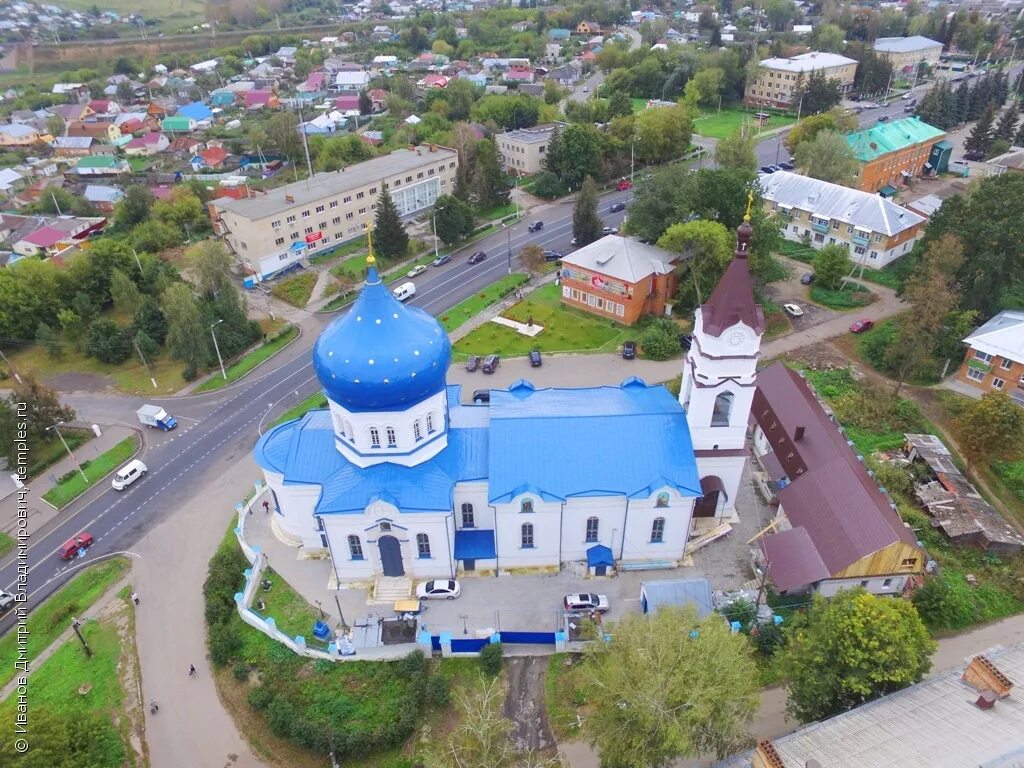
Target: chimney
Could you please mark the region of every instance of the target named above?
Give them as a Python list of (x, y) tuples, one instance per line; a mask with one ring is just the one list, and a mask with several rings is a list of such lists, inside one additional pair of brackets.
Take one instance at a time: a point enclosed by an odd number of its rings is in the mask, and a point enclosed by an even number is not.
[(794, 433), (794, 441), (800, 441), (804, 436), (805, 431), (805, 427), (801, 425), (796, 427)]
[(1000, 699), (1008, 697), (1013, 687), (1013, 683), (984, 655), (980, 655), (975, 657), (969, 662), (962, 675), (962, 680), (984, 694), (990, 692)]
[(996, 693), (986, 690), (982, 691), (975, 703), (978, 708), (984, 710), (988, 710), (993, 708), (997, 699)]
[(786, 768), (782, 759), (778, 754), (772, 742), (768, 740), (761, 740), (758, 743), (752, 759), (752, 768)]
[(432, 153), (436, 152), (436, 144), (432, 143), (429, 146), (429, 151)]
[(288, 203), (294, 203), (295, 201), (294, 197), (290, 194), (286, 194), (285, 197), (285, 201)]

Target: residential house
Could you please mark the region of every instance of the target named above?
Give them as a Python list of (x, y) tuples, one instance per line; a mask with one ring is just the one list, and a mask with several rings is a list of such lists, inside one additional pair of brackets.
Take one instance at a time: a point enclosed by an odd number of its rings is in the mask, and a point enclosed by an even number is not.
[(96, 114), (87, 103), (75, 103), (73, 104), (55, 105), (50, 108), (53, 113), (61, 118), (67, 123), (82, 121)]
[(95, 99), (88, 102), (88, 107), (95, 115), (118, 115), (122, 110), (121, 105), (116, 101), (108, 99)]
[(187, 136), (181, 136), (171, 141), (166, 150), (177, 156), (186, 156), (190, 157), (196, 154), (202, 148), (203, 144), (200, 140)]
[(186, 133), (195, 130), (197, 126), (197, 121), (190, 117), (179, 115), (164, 117), (161, 123), (162, 130), (172, 133)]
[(380, 146), (383, 142), (383, 134), (381, 131), (367, 130), (357, 134), (364, 141), (372, 146)]
[(246, 109), (251, 111), (265, 108), (268, 109), (276, 109), (280, 107), (280, 102), (277, 94), (272, 91), (266, 90), (253, 90), (244, 94), (244, 104)]
[(21, 124), (9, 124), (5, 125), (0, 125), (0, 147), (28, 147), (34, 145), (42, 140), (42, 135), (39, 130), (32, 126)]
[(273, 56), (279, 59), (287, 65), (294, 65), (297, 52), (297, 47), (291, 46), (281, 46)]
[(366, 89), (370, 81), (371, 77), (370, 73), (362, 70), (356, 71), (341, 71), (336, 74), (334, 86), (336, 90), (353, 90), (358, 92)]
[(378, 73), (389, 74), (398, 69), (399, 65), (399, 61), (397, 56), (389, 55), (378, 55), (373, 58), (371, 66), (372, 70)]
[(372, 33), (373, 39), (379, 42), (391, 41), (393, 33), (390, 27), (386, 25), (378, 25), (373, 28)]
[(222, 147), (210, 147), (197, 153), (190, 161), (190, 165), (197, 171), (204, 168), (216, 170), (224, 166), (230, 154)]
[(201, 102), (194, 102), (177, 108), (175, 114), (180, 117), (185, 117), (191, 119), (198, 123), (205, 120), (210, 120), (213, 116), (212, 110), (205, 104)]
[(767, 106), (784, 109), (794, 108), (800, 106), (792, 101), (793, 92), (796, 85), (807, 78), (813, 72), (822, 72), (826, 78), (839, 80), (842, 92), (846, 94), (852, 89), (858, 61), (833, 53), (810, 52), (789, 58), (768, 58), (759, 63), (756, 77), (747, 80), (743, 102), (750, 106)]
[(922, 64), (932, 67), (939, 63), (943, 48), (943, 43), (918, 35), (906, 37), (899, 37), (877, 38), (873, 44), (874, 51), (880, 58), (888, 60), (891, 64), (895, 72), (907, 72)]
[(915, 494), (932, 519), (932, 526), (940, 529), (950, 541), (958, 545), (971, 547), (999, 557), (1012, 557), (1024, 549), (1024, 536), (1001, 516), (982, 496), (956, 465), (949, 450), (939, 437), (929, 434), (905, 434), (904, 452), (908, 460), (915, 464)]
[(608, 235), (562, 257), (561, 286), (563, 304), (631, 326), (645, 315), (660, 316), (666, 314), (666, 302), (672, 302), (677, 284), (673, 266), (676, 255), (660, 248), (618, 235)]
[(922, 216), (929, 219), (940, 209), (944, 202), (944, 200), (936, 195), (930, 194), (906, 203), (905, 207), (909, 210)]
[(376, 88), (370, 90), (368, 93), (372, 103), (374, 112), (382, 111), (386, 108), (389, 95), (389, 93), (383, 89)]
[(797, 243), (808, 239), (815, 249), (837, 244), (847, 247), (854, 263), (879, 270), (911, 250), (918, 237), (922, 235), (927, 219), (881, 196), (785, 171), (761, 175), (759, 181), (766, 210), (776, 213), (783, 237)]
[(15, 253), (22, 257), (36, 256), (45, 258), (59, 254), (75, 246), (91, 233), (102, 229), (106, 222), (106, 218), (63, 216), (50, 217), (28, 216), (13, 216), (3, 213), (0, 228), (5, 230), (10, 229), (12, 234), (5, 238)]
[(296, 87), (297, 93), (321, 93), (327, 89), (327, 74), (324, 70), (323, 71), (310, 72), (305, 81)]
[(562, 62), (562, 44), (557, 42), (550, 42), (545, 44), (545, 60), (549, 63), (554, 64)]
[(80, 136), (76, 137), (66, 136), (59, 136), (54, 138), (50, 146), (56, 156), (63, 157), (80, 157), (89, 154), (95, 140), (90, 136)]
[(78, 160), (71, 172), (78, 176), (84, 177), (89, 176), (115, 176), (130, 173), (130, 168), (127, 162), (111, 155), (87, 155)]
[(12, 168), (4, 168), (0, 170), (0, 191), (4, 194), (9, 194), (19, 186), (24, 179), (23, 175)]
[(902, 186), (907, 186), (923, 173), (932, 173), (934, 167), (930, 161), (934, 154), (940, 156), (947, 153), (946, 147), (937, 147), (945, 138), (945, 132), (924, 122), (915, 115), (891, 122), (879, 124), (847, 135), (846, 139), (861, 166), (858, 181), (860, 190), (891, 196)]
[(587, 20), (582, 20), (576, 24), (575, 33), (578, 35), (583, 35), (590, 36), (598, 34), (601, 32), (601, 27), (598, 22)]
[(571, 30), (563, 28), (555, 28), (547, 30), (547, 33), (549, 40), (563, 43), (569, 40), (572, 34)]
[(113, 212), (115, 206), (124, 196), (124, 192), (116, 187), (101, 185), (96, 185), (88, 184), (83, 193), (83, 197), (88, 201), (99, 211), (103, 213), (109, 213)]
[(168, 148), (170, 144), (169, 140), (164, 134), (157, 132), (149, 132), (140, 137), (131, 139), (123, 148), (125, 154), (131, 156), (151, 156), (162, 152)]
[(66, 136), (73, 137), (90, 136), (97, 142), (112, 143), (121, 137), (122, 133), (120, 128), (113, 122), (86, 121), (69, 123), (66, 127)]
[(965, 359), (956, 374), (956, 379), (983, 394), (994, 391), (1006, 393), (1019, 404), (1024, 406), (1024, 310), (1005, 310), (989, 320), (962, 341), (968, 347)]
[(528, 66), (515, 66), (510, 68), (503, 74), (503, 80), (510, 81), (521, 83), (533, 83), (535, 76), (533, 69)]
[[(211, 93), (210, 100), (210, 104), (211, 108), (229, 108), (235, 105), (238, 101), (238, 96), (232, 89), (221, 89)], [(303, 87), (299, 86), (300, 90)]]
[(841, 589), (859, 586), (874, 594), (901, 595), (910, 582), (924, 573), (925, 556), (910, 528), (903, 523), (891, 498), (880, 488), (825, 404), (820, 402), (807, 381), (799, 373), (778, 362), (758, 372), (752, 410), (754, 422), (753, 452), (768, 479), (762, 488), (778, 506), (770, 531), (758, 540), (760, 567), (780, 593), (814, 592), (829, 597)]
[(582, 79), (583, 75), (583, 67), (581, 62), (577, 60), (572, 60), (560, 67), (549, 71), (547, 77), (562, 86), (574, 85)]
[(473, 72), (464, 69), (457, 72), (457, 79), (466, 80), (478, 87), (484, 87), (487, 85), (488, 77), (483, 71)]
[(343, 116), (355, 116), (360, 114), (359, 101), (361, 96), (354, 94), (345, 94), (334, 98), (334, 109)]
[(191, 71), (197, 74), (209, 73), (215, 70), (219, 63), (216, 59), (199, 62), (190, 67)]
[(433, 74), (428, 74), (428, 75), (416, 82), (418, 87), (426, 89), (442, 89), (446, 87), (449, 81), (449, 78), (443, 75)]
[(496, 143), (503, 165), (507, 171), (523, 175), (537, 174), (544, 169), (547, 148), (552, 134), (557, 127), (560, 131), (566, 127), (566, 123), (557, 122), (530, 128), (507, 131), (496, 136)]
[(1012, 696), (1014, 681), (1024, 680), (1024, 644), (999, 645), (969, 659), (956, 668), (932, 674), (926, 680), (775, 739), (758, 741), (755, 749), (716, 763), (715, 768), (868, 768), (896, 767), (959, 768), (974, 766), (989, 768), (1014, 768), (1024, 750), (1024, 719), (1021, 715), (1020, 699)]

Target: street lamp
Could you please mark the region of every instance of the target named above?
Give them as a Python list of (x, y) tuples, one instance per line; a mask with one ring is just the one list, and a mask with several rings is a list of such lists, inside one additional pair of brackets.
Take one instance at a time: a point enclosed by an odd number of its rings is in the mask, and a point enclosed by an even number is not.
[(74, 462), (76, 467), (84, 480), (88, 483), (88, 479), (85, 474), (76, 457), (75, 457), (60, 431), (59, 427), (65, 423), (62, 421), (57, 421), (54, 425), (47, 427), (47, 431), (52, 430), (56, 433), (66, 450), (69, 456)]
[(506, 230), (507, 238), (507, 252), (508, 274), (512, 275), (512, 262), (511, 239), (512, 228), (504, 224), (502, 228)]
[(221, 323), (224, 322), (222, 318), (210, 325), (211, 333), (222, 374), (224, 380), (227, 381), (227, 378), (223, 360), (219, 348), (215, 331), (215, 327)]
[(444, 205), (439, 208), (435, 205), (432, 212), (432, 221), (434, 240), (435, 260), (439, 258), (438, 247), (438, 235), (436, 229), (436, 213), (440, 210), (444, 211)]
[(634, 137), (631, 142), (630, 167), (630, 182), (632, 185), (634, 178), (634, 151), (635, 143), (640, 140), (640, 137)]

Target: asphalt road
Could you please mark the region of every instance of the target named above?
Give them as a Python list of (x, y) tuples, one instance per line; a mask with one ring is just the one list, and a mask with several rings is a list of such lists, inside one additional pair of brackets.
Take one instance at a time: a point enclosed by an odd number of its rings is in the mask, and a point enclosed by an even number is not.
[[(334, 317), (313, 316), (303, 327), (303, 335), (272, 362), (273, 368), (221, 392), (158, 401), (182, 422), (173, 434), (145, 429), (147, 475), (121, 493), (106, 486), (93, 489), (84, 501), (71, 505), (46, 532), (34, 537), (30, 544), (27, 588), (30, 607), (47, 596), (80, 568), (116, 553), (127, 552), (154, 524), (175, 513), (177, 507), (208, 479), (226, 470), (238, 456), (251, 450), (259, 431), (280, 412), (319, 390), (309, 354), (321, 328)], [(572, 203), (548, 205), (544, 214), (531, 216), (454, 254), (450, 264), (432, 268), (414, 280), (418, 289), (410, 303), (437, 316), (494, 282), (518, 266), (517, 257), (522, 247), (531, 242), (566, 253), (571, 250)], [(135, 423), (134, 410), (144, 401), (140, 398), (75, 394), (67, 399), (87, 417), (107, 422)], [(84, 557), (67, 562), (60, 561), (56, 553), (58, 546), (85, 529), (96, 539)], [(607, 225), (620, 225), (625, 212), (608, 213), (610, 203), (629, 200), (630, 192), (615, 192), (600, 199), (599, 210)], [(0, 566), (0, 586), (13, 592), (18, 571), (12, 554)], [(468, 265), (468, 254), (482, 249), (488, 256), (480, 265)], [(526, 226), (539, 218), (545, 222), (542, 232), (529, 233)], [(15, 624), (11, 613), (0, 622), (0, 635)]]

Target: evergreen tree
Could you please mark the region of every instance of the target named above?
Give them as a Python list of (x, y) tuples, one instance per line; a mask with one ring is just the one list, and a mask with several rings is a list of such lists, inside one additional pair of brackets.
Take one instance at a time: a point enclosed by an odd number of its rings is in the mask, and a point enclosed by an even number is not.
[(984, 113), (987, 108), (989, 100), (989, 90), (984, 78), (976, 82), (970, 91), (970, 98), (966, 115), (966, 121), (971, 121), (978, 120)]
[(472, 177), (472, 187), (475, 200), (480, 209), (489, 209), (507, 204), (511, 198), (510, 189), (502, 170), (496, 146), (492, 140), (483, 140), (476, 147), (474, 167)]
[(561, 129), (557, 126), (552, 131), (549, 140), (543, 165), (545, 170), (559, 177), (561, 176), (563, 158), (561, 134)]
[(1022, 123), (1015, 136), (1013, 139), (1012, 144), (1015, 146), (1024, 146), (1024, 127), (1024, 123)]
[(1017, 124), (1019, 117), (1019, 109), (1017, 104), (1013, 103), (1008, 109), (1003, 112), (996, 125), (993, 133), (994, 139), (1009, 142), (1013, 139), (1017, 131)]
[(993, 140), (993, 132), (995, 120), (995, 107), (990, 105), (975, 125), (964, 144), (965, 151), (970, 154), (985, 155)]
[(1005, 105), (1009, 95), (1009, 82), (1008, 75), (1005, 69), (1000, 68), (995, 73), (993, 79), (993, 95), (994, 99), (999, 106)]
[(628, 93), (623, 90), (616, 90), (612, 94), (608, 101), (607, 114), (607, 119), (610, 120), (614, 117), (619, 116), (630, 116), (633, 112), (632, 101)]
[(962, 80), (957, 90), (955, 96), (955, 124), (959, 125), (966, 122), (971, 102), (971, 90), (967, 80)]
[(373, 240), (374, 252), (384, 261), (401, 258), (407, 255), (409, 238), (392, 198), (386, 188), (382, 190), (378, 201), (374, 225)]
[(373, 109), (373, 104), (368, 92), (364, 90), (360, 92), (359, 97), (358, 106), (360, 115), (368, 115), (372, 113)]
[(602, 224), (597, 212), (597, 191), (596, 184), (589, 175), (583, 182), (576, 198), (573, 219), (573, 234), (577, 247), (582, 247), (596, 240), (601, 236)]

